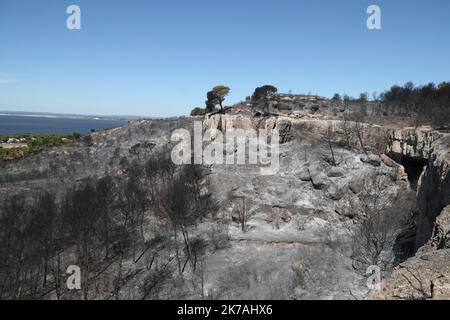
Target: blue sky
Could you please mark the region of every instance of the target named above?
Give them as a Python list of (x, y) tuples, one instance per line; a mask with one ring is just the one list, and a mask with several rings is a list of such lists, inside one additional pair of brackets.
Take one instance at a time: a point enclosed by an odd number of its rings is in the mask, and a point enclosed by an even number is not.
[[(254, 87), (265, 84), (275, 84), (282, 92), (309, 93), (330, 96), (336, 92), (358, 96), (362, 91), (380, 92), (394, 84), (402, 84), (410, 80), (417, 84), (450, 80), (450, 0), (411, 1), (321, 0), (157, 0), (70, 0), (0, 0), (0, 110), (52, 112), (107, 115), (112, 114), (152, 116), (168, 116), (188, 114), (195, 106), (203, 106), (207, 90), (217, 84), (229, 85), (232, 91), (227, 104), (239, 101), (252, 93)], [(66, 7), (75, 3), (81, 7), (81, 30), (67, 30), (66, 25)], [(382, 30), (368, 30), (366, 9), (371, 4), (380, 5), (382, 12)]]

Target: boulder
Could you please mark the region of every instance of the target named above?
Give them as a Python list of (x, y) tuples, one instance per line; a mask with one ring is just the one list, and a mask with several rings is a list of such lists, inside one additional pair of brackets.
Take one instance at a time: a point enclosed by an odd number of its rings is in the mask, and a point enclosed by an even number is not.
[(345, 202), (342, 201), (338, 203), (335, 208), (335, 212), (341, 216), (346, 217), (352, 219), (356, 216), (355, 211), (353, 211), (349, 205)]
[(358, 179), (354, 179), (351, 181), (350, 182), (348, 186), (351, 191), (355, 194), (357, 194), (361, 192), (364, 186), (364, 180), (362, 179), (356, 178)]
[(357, 197), (353, 197), (349, 200), (349, 204), (347, 216), (351, 217), (358, 216), (363, 216), (364, 214), (364, 208), (360, 201)]
[(328, 185), (328, 181), (327, 176), (323, 173), (312, 172), (310, 171), (311, 180), (313, 185), (315, 189), (320, 190), (325, 189)]
[(365, 163), (369, 164), (373, 166), (378, 167), (381, 165), (381, 158), (377, 155), (372, 154), (370, 155), (361, 157), (361, 161)]
[(328, 194), (331, 199), (336, 201), (342, 199), (343, 195), (343, 193), (342, 189), (338, 187), (339, 186), (332, 184), (328, 189)]
[(332, 178), (338, 177), (342, 177), (344, 174), (344, 170), (338, 167), (334, 167), (328, 172), (327, 176), (330, 177), (334, 177)]
[(296, 174), (296, 176), (299, 180), (304, 181), (310, 181), (311, 179), (311, 178), (310, 174), (308, 170), (304, 170)]

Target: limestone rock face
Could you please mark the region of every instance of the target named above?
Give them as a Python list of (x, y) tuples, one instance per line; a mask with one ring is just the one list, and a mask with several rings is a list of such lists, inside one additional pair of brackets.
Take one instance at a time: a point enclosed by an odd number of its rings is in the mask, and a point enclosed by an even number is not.
[[(417, 212), (416, 223), (417, 227), (416, 244), (417, 249), (424, 245), (431, 239), (435, 227), (434, 223), (445, 207), (450, 204), (450, 134), (436, 131), (429, 128), (406, 128), (402, 129), (388, 130), (388, 135), (390, 140), (388, 151), (397, 155), (426, 160), (428, 160), (428, 165), (422, 174), (418, 184), (417, 201)], [(388, 166), (393, 167), (394, 165), (390, 159), (385, 156), (380, 159)], [(400, 169), (397, 176), (401, 179), (406, 179), (404, 170)]]
[(450, 134), (435, 142), (433, 151), (429, 159), (429, 163), (426, 169), (420, 178), (417, 196), (418, 215), (417, 216), (417, 237), (416, 246), (418, 248), (425, 244), (431, 238), (434, 227), (434, 223), (445, 207), (450, 204)]
[(216, 129), (217, 130), (224, 131), (234, 129), (244, 129), (242, 130), (251, 129), (255, 129), (255, 126), (252, 121), (251, 117), (247, 117), (243, 115), (216, 114), (214, 115), (207, 115), (203, 123), (204, 130), (208, 130), (208, 129), (212, 130)]
[(427, 253), (433, 251), (444, 249), (450, 249), (450, 205), (444, 209), (436, 219), (433, 230), (432, 236), (430, 240), (423, 246), (418, 249), (418, 254), (423, 253)]
[(446, 249), (450, 249), (450, 205), (443, 210), (436, 220), (432, 238), (428, 244), (428, 248), (429, 247), (436, 250)]
[(389, 151), (399, 154), (416, 158), (428, 159), (433, 150), (434, 142), (440, 138), (441, 134), (431, 129), (424, 129), (407, 128), (403, 129), (388, 130), (390, 141)]

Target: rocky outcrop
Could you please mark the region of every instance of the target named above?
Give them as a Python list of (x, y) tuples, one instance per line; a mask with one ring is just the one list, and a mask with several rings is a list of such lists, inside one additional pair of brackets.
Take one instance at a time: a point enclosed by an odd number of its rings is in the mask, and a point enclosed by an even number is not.
[(292, 128), (293, 124), (290, 118), (286, 117), (280, 117), (256, 118), (243, 114), (216, 114), (212, 115), (207, 115), (202, 126), (204, 130), (219, 130), (223, 133), (232, 130), (266, 130), (267, 134), (271, 135), (273, 130), (277, 129), (280, 138), (279, 142), (282, 144), (292, 141), (294, 137)]
[(390, 143), (388, 148), (390, 152), (404, 156), (408, 156), (414, 158), (429, 159), (432, 152), (434, 143), (441, 137), (440, 133), (429, 128), (424, 129), (424, 128), (417, 129), (413, 128), (400, 129), (388, 130), (389, 141)]
[(246, 130), (249, 129), (256, 129), (257, 124), (253, 122), (253, 118), (243, 115), (216, 114), (212, 115), (207, 115), (203, 123), (203, 129), (206, 130), (214, 130), (214, 129), (222, 131), (240, 129)]
[[(437, 218), (441, 213), (444, 207), (450, 204), (450, 135), (438, 132), (429, 128), (407, 128), (403, 129), (388, 130), (389, 142), (389, 152), (395, 156), (427, 160), (428, 164), (421, 176), (418, 184), (417, 201), (417, 210), (416, 225), (417, 229), (416, 240), (416, 248), (418, 249), (429, 241), (432, 236), (435, 222)], [(382, 158), (383, 162), (390, 166), (388, 159)]]
[(312, 113), (316, 113), (319, 109), (327, 103), (326, 99), (322, 97), (306, 95), (296, 95), (280, 94), (272, 95), (268, 104), (268, 108), (270, 112), (283, 113), (289, 114), (293, 113), (297, 115)]

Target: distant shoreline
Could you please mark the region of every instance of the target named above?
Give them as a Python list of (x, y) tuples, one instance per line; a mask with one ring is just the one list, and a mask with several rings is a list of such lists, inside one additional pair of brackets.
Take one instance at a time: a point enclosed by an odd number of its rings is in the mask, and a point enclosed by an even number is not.
[(113, 115), (109, 116), (91, 115), (66, 114), (49, 113), (41, 112), (16, 111), (0, 111), (0, 116), (5, 116), (28, 117), (52, 118), (57, 119), (74, 119), (97, 120), (120, 121), (127, 121), (141, 119), (145, 117), (134, 116), (120, 115), (117, 116)]

